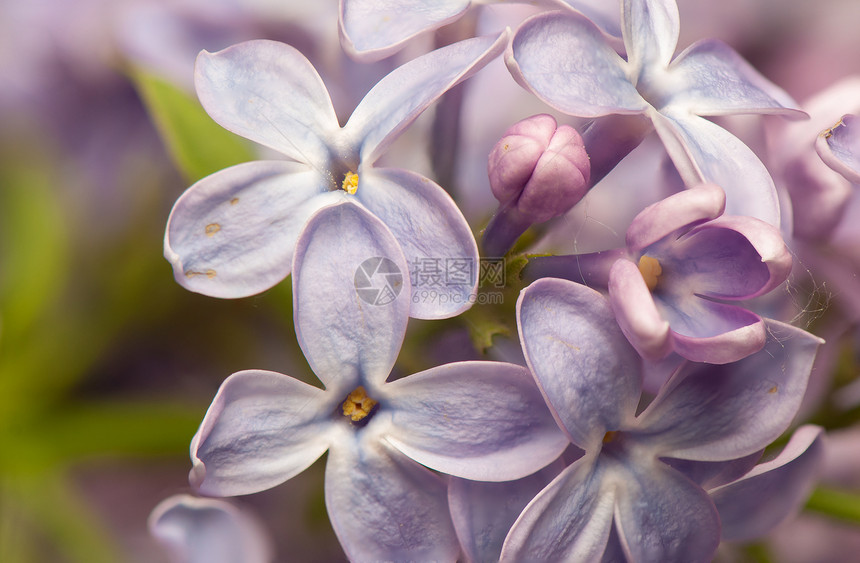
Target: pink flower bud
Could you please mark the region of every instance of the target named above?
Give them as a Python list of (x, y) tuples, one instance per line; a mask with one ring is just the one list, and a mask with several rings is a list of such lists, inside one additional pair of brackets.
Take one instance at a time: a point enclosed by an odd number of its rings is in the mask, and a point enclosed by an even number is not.
[(579, 133), (568, 125), (558, 126), (552, 115), (540, 114), (525, 119), (511, 126), (491, 152), (488, 163), (488, 173), (492, 192), (503, 206), (512, 205), (523, 215), (533, 222), (543, 222), (566, 212), (583, 198), (589, 187), (590, 162)]

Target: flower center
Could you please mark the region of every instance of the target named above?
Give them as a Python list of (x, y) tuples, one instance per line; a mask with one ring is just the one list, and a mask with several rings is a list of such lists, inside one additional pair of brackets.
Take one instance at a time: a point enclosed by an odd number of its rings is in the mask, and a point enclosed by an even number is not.
[(616, 431), (607, 431), (604, 436), (603, 441), (604, 444), (607, 444), (613, 441), (618, 432)]
[(349, 417), (353, 423), (361, 421), (370, 415), (377, 403), (378, 402), (368, 396), (365, 389), (360, 386), (350, 393), (342, 405), (342, 409), (343, 415)]
[(358, 174), (348, 171), (345, 175), (344, 179), (342, 183), (342, 189), (346, 192), (351, 195), (355, 194), (357, 190), (359, 179)]
[(649, 290), (653, 291), (657, 285), (663, 269), (657, 259), (646, 255), (644, 255), (639, 259), (638, 268)]

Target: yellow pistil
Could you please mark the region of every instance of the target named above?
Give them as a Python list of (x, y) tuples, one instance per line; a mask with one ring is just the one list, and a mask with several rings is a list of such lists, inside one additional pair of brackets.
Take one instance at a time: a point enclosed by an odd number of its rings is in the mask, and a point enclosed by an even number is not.
[(344, 416), (348, 416), (354, 422), (360, 421), (369, 415), (377, 402), (368, 396), (364, 388), (361, 386), (352, 391), (342, 405), (342, 409)]
[(342, 189), (348, 193), (352, 195), (356, 193), (358, 185), (359, 179), (358, 175), (352, 172), (347, 172), (343, 181), (342, 185)]
[(654, 258), (646, 255), (644, 255), (639, 259), (638, 268), (649, 290), (653, 291), (656, 287), (660, 276), (662, 273), (662, 268), (658, 261)]

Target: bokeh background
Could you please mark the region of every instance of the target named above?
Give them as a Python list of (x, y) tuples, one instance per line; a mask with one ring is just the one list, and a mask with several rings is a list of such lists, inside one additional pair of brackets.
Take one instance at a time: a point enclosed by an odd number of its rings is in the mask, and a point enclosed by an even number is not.
[[(146, 530), (147, 515), (162, 498), (188, 490), (188, 444), (220, 383), (233, 372), (249, 368), (269, 369), (313, 381), (294, 338), (289, 282), (258, 296), (228, 302), (190, 293), (177, 285), (162, 252), (164, 226), (174, 200), (196, 179), (225, 166), (254, 158), (259, 150), (222, 131), (203, 114), (193, 94), (193, 61), (199, 49), (216, 50), (248, 38), (274, 38), (298, 46), (321, 71), (342, 118), (390, 67), (445, 38), (446, 29), (421, 38), (397, 59), (368, 66), (347, 61), (338, 44), (335, 0), (0, 0), (0, 562), (160, 562), (168, 559)], [(801, 101), (839, 79), (860, 72), (860, 2), (853, 0), (680, 0), (682, 47), (699, 38), (716, 37), (727, 41), (764, 74)], [(310, 470), (273, 490), (236, 500), (260, 516), (282, 561), (334, 562), (344, 558), (327, 520), (323, 503), (322, 459)], [(779, 528), (762, 544), (724, 549), (720, 556), (728, 560), (831, 561), (860, 552), (859, 506), (846, 507), (842, 516), (811, 511)], [(400, 154), (462, 195), (466, 213), (476, 230), (492, 211), (486, 179), (479, 178), (490, 146), (471, 145), (451, 158), (469, 154), (470, 162), (436, 169), (424, 133), (432, 124), (433, 112), (402, 140)], [(477, 355), (460, 320), (435, 328), (413, 321), (399, 369), (413, 371), (439, 362), (434, 350), (445, 349), (445, 362)], [(838, 418), (827, 460), (832, 476), (844, 490), (860, 495), (860, 443), (855, 412)], [(543, 110), (536, 105), (493, 114), (495, 104), (486, 104), (487, 117), (462, 115), (471, 128), (485, 126), (489, 140), (520, 118)], [(857, 378), (857, 339), (840, 353), (842, 383)], [(482, 8), (487, 19), (521, 18), (521, 13), (494, 5)], [(520, 91), (498, 63), (499, 87), (514, 98)]]

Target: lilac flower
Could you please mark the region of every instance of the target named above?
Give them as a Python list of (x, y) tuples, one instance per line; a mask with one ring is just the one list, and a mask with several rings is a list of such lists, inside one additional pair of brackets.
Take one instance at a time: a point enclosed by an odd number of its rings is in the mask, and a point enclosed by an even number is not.
[[(405, 42), (422, 32), (436, 29), (460, 19), (472, 5), (490, 4), (494, 0), (436, 0), (429, 2), (421, 0), (340, 0), (339, 26), (342, 46), (354, 58), (365, 61), (379, 60), (399, 50)], [(582, 12), (604, 27), (611, 34), (620, 35), (617, 20), (617, 0), (543, 0), (539, 3), (550, 7), (573, 8)], [(522, 0), (506, 0), (512, 3), (535, 3)]]
[(609, 298), (623, 332), (641, 355), (650, 360), (659, 360), (674, 352), (690, 360), (714, 363), (734, 362), (762, 348), (766, 337), (765, 323), (760, 316), (742, 307), (724, 302), (748, 299), (765, 294), (784, 282), (791, 270), (792, 260), (778, 229), (751, 217), (724, 216), (725, 195), (718, 186), (706, 184), (680, 192), (646, 208), (635, 217), (626, 234), (627, 248), (582, 255), (541, 257), (532, 260), (530, 275), (554, 275), (608, 288)]
[(827, 129), (821, 133), (816, 141), (816, 149), (820, 157), (830, 168), (839, 173), (848, 181), (856, 184), (860, 182), (860, 124), (856, 115), (849, 114), (844, 116), (832, 127)]
[(225, 501), (181, 494), (172, 496), (159, 503), (150, 515), (148, 523), (150, 534), (164, 546), (176, 563), (266, 563), (273, 560), (271, 542), (256, 518)]
[[(824, 131), (825, 135), (844, 115), (860, 113), (860, 77), (852, 76), (831, 85), (804, 102), (803, 108), (811, 117), (806, 122), (786, 122), (780, 121), (768, 124), (769, 165), (777, 182), (790, 196), (793, 219), (791, 234), (797, 239), (808, 241), (826, 241), (833, 235), (850, 205), (849, 201), (855, 191), (850, 181), (821, 158), (831, 152), (820, 144), (828, 139), (818, 140)], [(837, 140), (849, 130), (843, 129), (837, 136)], [(835, 164), (834, 159), (828, 161)]]
[(565, 280), (541, 279), (522, 291), (518, 304), (518, 325), (527, 362), (559, 424), (572, 443), (586, 451), (584, 456), (569, 466), (526, 507), (507, 536), (502, 553), (502, 560), (598, 560), (605, 551), (621, 552), (630, 561), (709, 561), (720, 540), (720, 520), (714, 502), (703, 488), (662, 460), (668, 458), (698, 462), (719, 462), (745, 458), (761, 450), (785, 430), (798, 409), (820, 340), (802, 330), (775, 321), (769, 324), (769, 342), (763, 351), (733, 365), (688, 365), (677, 372), (641, 414), (635, 416), (640, 399), (640, 359), (619, 330), (607, 301), (592, 289)]
[(509, 128), (490, 153), (488, 164), (488, 175), (492, 192), (500, 204), (500, 208), (489, 224), (483, 235), (483, 247), (486, 255), (497, 256), (505, 254), (521, 234), (532, 224), (546, 221), (565, 213), (583, 198), (589, 187), (590, 163), (579, 133), (572, 127), (565, 125), (559, 126), (554, 118), (547, 114), (538, 114), (520, 121)]
[[(297, 338), (311, 368), (326, 388), (321, 389), (277, 373), (255, 370), (235, 373), (223, 383), (192, 442), (191, 483), (205, 495), (238, 495), (269, 489), (299, 473), (327, 451), (325, 498), (330, 519), (348, 557), (359, 560), (454, 560), (459, 550), (448, 511), (446, 481), (418, 464), (463, 478), (492, 481), (518, 479), (556, 460), (566, 445), (525, 367), (499, 362), (459, 362), (445, 365), (387, 383), (404, 336), (411, 299), (403, 252), (385, 225), (356, 202), (343, 201), (313, 214), (296, 247), (293, 281)], [(385, 284), (394, 296), (391, 300), (374, 301), (356, 289), (358, 270), (369, 261), (388, 264), (374, 279), (381, 290)], [(348, 248), (340, 242), (346, 232), (358, 243)], [(302, 275), (324, 269), (331, 273), (326, 276)]]
[(725, 130), (702, 117), (748, 113), (801, 115), (788, 95), (760, 75), (733, 50), (719, 41), (711, 40), (695, 43), (673, 59), (679, 32), (679, 14), (674, 0), (623, 0), (622, 29), (627, 58), (620, 57), (597, 27), (582, 15), (572, 12), (539, 14), (524, 22), (516, 32), (505, 58), (512, 74), (519, 83), (556, 109), (572, 115), (595, 118), (612, 114), (647, 116), (652, 122), (686, 184), (695, 185), (706, 181), (719, 184), (727, 192), (728, 212), (733, 215), (749, 215), (779, 226), (778, 200), (773, 181), (764, 166), (749, 148)]
[[(227, 168), (197, 182), (178, 199), (169, 218), (165, 238), (165, 255), (172, 264), (177, 281), (188, 289), (211, 296), (232, 298), (252, 295), (268, 289), (288, 275), (296, 241), (310, 215), (321, 207), (343, 200), (356, 200), (387, 224), (410, 261), (456, 259), (477, 263), (477, 245), (467, 223), (451, 198), (442, 188), (423, 176), (398, 168), (376, 168), (372, 165), (409, 123), (450, 87), (471, 75), (500, 52), (508, 35), (470, 39), (433, 52), (405, 64), (386, 76), (363, 98), (344, 127), (340, 127), (322, 81), (305, 57), (288, 45), (261, 40), (242, 43), (214, 54), (202, 52), (197, 61), (196, 74), (197, 93), (206, 111), (225, 128), (282, 153), (287, 160), (256, 161)], [(467, 308), (476, 290), (477, 279), (459, 285), (451, 284), (439, 289), (447, 298), (434, 303), (414, 302), (411, 314), (422, 319), (453, 316)], [(344, 233), (342, 244), (352, 245), (353, 233)]]

